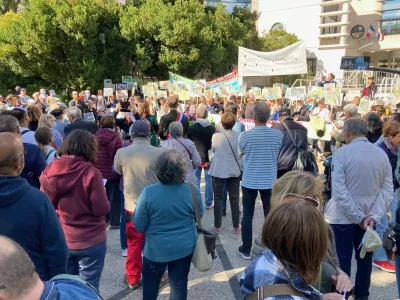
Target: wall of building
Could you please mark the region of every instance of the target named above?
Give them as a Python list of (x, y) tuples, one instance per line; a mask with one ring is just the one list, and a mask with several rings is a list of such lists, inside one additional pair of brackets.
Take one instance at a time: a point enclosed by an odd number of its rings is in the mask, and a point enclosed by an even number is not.
[(317, 58), (317, 77), (331, 72), (338, 75), (341, 73), (340, 68), (341, 57), (344, 56), (345, 49), (321, 50), (318, 49), (319, 45), (320, 25), (320, 16), (321, 11), (320, 0), (282, 0), (278, 1), (266, 0), (261, 0), (258, 5), (259, 6), (260, 18), (258, 22), (258, 27), (260, 35), (264, 31), (269, 31), (274, 24), (278, 22), (283, 24), (287, 32), (296, 34), (301, 40), (305, 41), (307, 49), (307, 58)]

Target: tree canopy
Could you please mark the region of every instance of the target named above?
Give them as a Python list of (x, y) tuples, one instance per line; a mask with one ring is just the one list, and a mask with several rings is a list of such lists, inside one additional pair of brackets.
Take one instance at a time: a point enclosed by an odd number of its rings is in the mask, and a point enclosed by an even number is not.
[[(231, 71), (237, 65), (238, 46), (259, 50), (271, 51), (282, 48), (297, 41), (297, 37), (285, 32), (274, 31), (259, 37), (256, 26), (258, 12), (252, 12), (247, 8), (236, 8), (229, 14), (221, 4), (215, 7), (207, 7), (198, 0), (175, 1), (171, 0), (129, 0), (124, 7), (114, 0), (0, 0), (0, 9), (4, 14), (0, 16), (0, 72), (0, 83), (13, 86), (18, 83), (34, 81), (55, 88), (100, 88), (105, 78), (117, 80), (123, 75), (139, 74), (157, 79), (167, 79), (169, 70), (188, 77), (201, 76), (206, 72), (209, 77), (221, 76)], [(16, 5), (23, 1), (23, 9), (16, 13)]]

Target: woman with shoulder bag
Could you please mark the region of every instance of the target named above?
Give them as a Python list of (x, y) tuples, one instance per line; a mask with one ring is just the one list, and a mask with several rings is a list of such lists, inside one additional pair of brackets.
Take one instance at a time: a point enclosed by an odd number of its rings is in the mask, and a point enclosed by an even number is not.
[[(198, 236), (195, 218), (195, 211), (193, 195), (195, 193), (200, 217), (204, 215), (204, 210), (199, 189), (195, 185), (191, 187), (184, 182), (188, 167), (182, 151), (176, 150), (167, 150), (160, 155), (155, 164), (157, 177), (160, 182), (146, 187), (140, 196), (133, 217), (133, 222), (137, 231), (145, 234), (145, 244), (143, 252), (143, 265), (142, 269), (143, 283), (143, 300), (157, 300), (160, 281), (167, 267), (168, 269), (169, 282), (171, 288), (170, 299), (187, 300), (187, 285), (191, 262)], [(190, 190), (194, 188), (194, 193)]]
[(183, 125), (178, 121), (170, 123), (169, 128), (170, 137), (168, 140), (164, 140), (161, 144), (161, 148), (166, 149), (175, 149), (181, 151), (183, 154), (188, 167), (188, 172), (187, 170), (185, 182), (198, 186), (198, 180), (195, 174), (195, 170), (201, 164), (201, 159), (194, 142), (189, 139), (183, 138)]
[(222, 224), (222, 210), (224, 189), (224, 185), (227, 184), (232, 213), (232, 220), (235, 233), (239, 234), (242, 231), (239, 223), (239, 208), (240, 184), (242, 169), (242, 163), (238, 153), (238, 140), (240, 133), (232, 130), (236, 122), (235, 116), (230, 112), (225, 112), (221, 118), (221, 124), (224, 130), (223, 132), (214, 134), (212, 140), (212, 147), (211, 149), (214, 153), (214, 157), (209, 171), (209, 175), (212, 176), (214, 199), (214, 224), (212, 228), (216, 233), (220, 233)]

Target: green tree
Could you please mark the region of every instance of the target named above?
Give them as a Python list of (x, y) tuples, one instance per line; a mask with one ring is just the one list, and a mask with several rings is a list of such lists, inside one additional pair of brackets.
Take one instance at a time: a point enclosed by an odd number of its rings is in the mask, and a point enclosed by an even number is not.
[[(119, 18), (123, 8), (114, 0), (31, 0), (21, 13), (15, 14), (7, 14), (0, 17), (0, 53), (5, 54), (1, 62), (9, 69), (15, 73), (27, 77), (39, 77), (53, 87), (72, 88), (100, 87), (104, 78), (118, 79), (120, 75), (130, 73), (132, 64), (129, 60), (131, 49), (127, 40), (121, 36), (119, 28)], [(105, 52), (100, 37), (102, 33), (105, 38)], [(13, 18), (12, 23), (7, 20)]]
[(293, 44), (299, 41), (298, 37), (294, 34), (288, 33), (286, 31), (282, 30), (271, 30), (267, 33), (264, 32), (264, 33), (262, 37), (261, 38), (261, 49), (259, 50), (267, 52), (274, 51), (284, 48)]
[(0, 14), (3, 14), (10, 11), (12, 12), (16, 12), (20, 5), (22, 5), (27, 2), (23, 0), (0, 0)]

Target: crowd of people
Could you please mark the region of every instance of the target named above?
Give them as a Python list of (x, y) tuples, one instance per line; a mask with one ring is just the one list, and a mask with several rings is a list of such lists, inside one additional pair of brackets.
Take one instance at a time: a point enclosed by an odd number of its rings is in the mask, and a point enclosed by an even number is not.
[[(215, 235), (221, 233), (229, 199), (234, 234), (241, 234), (242, 244), (237, 251), (244, 260), (253, 260), (242, 275), (240, 284), (244, 299), (261, 299), (280, 296), (292, 296), (296, 299), (341, 299), (352, 294), (356, 300), (368, 300), (372, 266), (397, 274), (400, 283), (400, 259), (396, 259), (396, 266), (391, 261), (391, 252), (381, 247), (374, 252), (368, 251), (368, 241), (363, 239), (368, 229), (375, 229), (382, 241), (389, 228), (400, 223), (400, 212), (397, 208), (398, 170), (400, 139), (400, 117), (395, 111), (388, 110), (382, 101), (372, 101), (370, 113), (358, 115), (359, 96), (344, 106), (328, 107), (323, 98), (289, 101), (284, 98), (261, 102), (251, 93), (239, 98), (233, 96), (223, 101), (209, 97), (193, 98), (184, 106), (173, 93), (167, 98), (131, 96), (127, 99), (104, 97), (100, 89), (95, 97), (88, 91), (72, 93), (72, 99), (66, 106), (51, 89), (48, 96), (43, 89), (29, 97), (23, 88), (6, 97), (0, 108), (0, 286), (0, 299), (46, 299), (56, 292), (67, 299), (97, 299), (107, 251), (107, 230), (119, 230), (122, 257), (126, 257), (124, 281), (132, 291), (141, 288), (145, 300), (157, 299), (160, 287), (169, 283), (171, 299), (187, 299), (188, 279), (192, 257), (198, 236), (195, 217), (195, 202), (201, 218), (206, 210), (213, 210), (214, 222), (208, 226)], [(330, 160), (331, 166), (330, 180), (298, 168), (298, 158), (311, 149), (318, 161)], [(333, 126), (330, 144), (321, 139), (309, 141), (307, 128), (300, 124), (316, 117)], [(262, 231), (253, 237), (253, 219), (258, 195), (261, 199), (265, 220)], [(353, 249), (358, 263), (355, 283), (350, 278)], [(204, 203), (199, 189), (203, 171), (205, 186)], [(222, 117), (217, 124), (211, 124), (209, 114), (218, 114)], [(254, 128), (246, 131), (243, 119), (254, 122)], [(328, 187), (331, 192), (328, 198), (322, 194)]]

